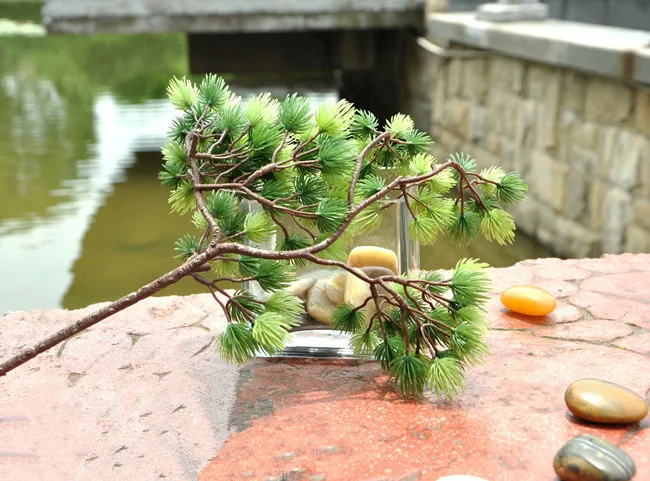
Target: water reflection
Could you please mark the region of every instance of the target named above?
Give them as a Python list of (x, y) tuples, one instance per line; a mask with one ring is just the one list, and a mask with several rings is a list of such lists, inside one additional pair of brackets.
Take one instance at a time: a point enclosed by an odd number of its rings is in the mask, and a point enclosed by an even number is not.
[[(58, 307), (75, 308), (120, 297), (177, 265), (172, 253), (175, 239), (192, 228), (189, 219), (169, 214), (168, 193), (156, 180), (161, 160), (158, 152), (174, 111), (163, 98), (169, 76), (186, 74), (185, 40), (180, 36), (134, 37), (107, 37), (47, 37), (38, 39), (4, 38), (0, 60), (0, 280), (0, 311)], [(508, 265), (523, 258), (543, 256), (547, 254), (527, 238), (519, 238), (514, 246), (503, 248), (481, 241), (468, 250), (451, 248), (443, 237), (434, 248), (421, 249), (422, 267), (449, 267), (464, 256), (480, 257), (495, 265)], [(200, 287), (187, 280), (165, 290), (162, 294), (184, 294), (201, 291)], [(306, 92), (316, 104), (335, 97), (331, 91)], [(285, 87), (271, 90), (278, 98), (297, 87)], [(268, 88), (238, 89), (244, 97)]]

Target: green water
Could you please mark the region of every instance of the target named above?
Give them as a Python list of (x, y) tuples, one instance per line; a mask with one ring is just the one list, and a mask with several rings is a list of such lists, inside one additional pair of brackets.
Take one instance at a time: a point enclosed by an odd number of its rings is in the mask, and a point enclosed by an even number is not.
[[(84, 37), (50, 36), (39, 38), (1, 38), (0, 51), (0, 312), (41, 308), (76, 308), (121, 297), (177, 265), (172, 246), (178, 237), (192, 228), (189, 219), (169, 214), (167, 191), (158, 184), (156, 177), (161, 160), (158, 151), (168, 124), (170, 111), (163, 94), (170, 76), (187, 74), (186, 44), (183, 36), (118, 36)], [(470, 249), (451, 248), (443, 238), (435, 248), (421, 249), (422, 267), (449, 267), (463, 256), (479, 257), (495, 266), (506, 266), (523, 259), (548, 255), (540, 246), (521, 236), (513, 246), (504, 247), (480, 241)], [(187, 280), (165, 290), (162, 295), (202, 292), (200, 287)], [(324, 92), (309, 94), (317, 99), (334, 95)]]

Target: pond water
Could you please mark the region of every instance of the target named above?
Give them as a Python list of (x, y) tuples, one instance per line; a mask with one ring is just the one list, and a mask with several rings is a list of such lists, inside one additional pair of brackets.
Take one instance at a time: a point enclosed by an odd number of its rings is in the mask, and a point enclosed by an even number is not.
[[(161, 161), (159, 151), (173, 113), (163, 95), (170, 76), (187, 74), (186, 44), (182, 36), (151, 36), (44, 37), (36, 38), (4, 37), (0, 49), (0, 313), (17, 310), (64, 307), (71, 309), (121, 297), (178, 265), (172, 249), (177, 238), (192, 229), (189, 218), (169, 214), (168, 193), (156, 180)], [(421, 249), (422, 268), (448, 268), (464, 256), (478, 257), (495, 266), (506, 266), (523, 259), (547, 256), (547, 252), (529, 238), (519, 236), (514, 245), (504, 247), (482, 241), (466, 249), (453, 248), (442, 238), (435, 247)], [(186, 280), (166, 289), (161, 295), (203, 292), (200, 286)], [(315, 102), (335, 97), (334, 91), (306, 91)], [(242, 95), (268, 89), (263, 84), (253, 89), (237, 89)], [(282, 88), (273, 92), (283, 96)]]

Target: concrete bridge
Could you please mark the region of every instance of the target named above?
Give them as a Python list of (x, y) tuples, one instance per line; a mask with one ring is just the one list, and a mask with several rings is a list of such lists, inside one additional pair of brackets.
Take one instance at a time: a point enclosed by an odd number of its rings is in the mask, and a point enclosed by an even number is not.
[(258, 84), (315, 82), (336, 85), (341, 94), (363, 108), (372, 109), (380, 116), (386, 117), (399, 110), (399, 89), (398, 76), (402, 66), (404, 49), (410, 32), (419, 35), (425, 30), (425, 0), (210, 0), (92, 0), (44, 0), (43, 20), (48, 32), (71, 34), (114, 33), (132, 34), (181, 32), (187, 35), (191, 73), (213, 72), (236, 75), (240, 84), (251, 78)]

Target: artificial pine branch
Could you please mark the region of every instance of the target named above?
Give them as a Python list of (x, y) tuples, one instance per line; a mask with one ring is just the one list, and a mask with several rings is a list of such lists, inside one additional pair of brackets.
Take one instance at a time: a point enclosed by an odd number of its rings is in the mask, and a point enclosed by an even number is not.
[[(342, 262), (351, 237), (377, 229), (386, 206), (381, 202), (403, 199), (411, 219), (409, 233), (422, 244), (433, 244), (440, 233), (460, 243), (469, 243), (479, 234), (503, 244), (513, 241), (515, 224), (500, 204), (522, 201), (528, 187), (517, 174), (496, 168), (476, 172), (476, 162), (467, 154), (454, 154), (441, 164), (427, 151), (432, 142), (427, 134), (416, 129), (411, 118), (400, 113), (388, 120), (383, 130), (372, 113), (357, 110), (344, 100), (312, 110), (307, 99), (292, 94), (280, 102), (263, 93), (244, 106), (219, 76), (207, 75), (198, 87), (185, 79), (172, 79), (167, 90), (170, 101), (179, 111), (162, 151), (165, 162), (158, 179), (171, 190), (170, 202), (173, 213), (189, 213), (200, 235), (185, 235), (176, 243), (182, 265), (142, 288), (102, 308), (0, 364), (0, 376), (89, 327), (189, 275), (207, 288), (223, 311), (229, 325), (218, 338), (219, 351), (226, 360), (242, 363), (262, 352), (273, 354), (282, 350), (305, 308), (284, 290), (295, 278), (295, 267), (309, 263), (340, 268), (367, 283), (371, 294), (362, 305), (340, 304), (332, 315), (333, 327), (351, 335), (351, 346), (360, 357), (374, 356), (393, 379), (397, 391), (406, 396), (420, 396), (426, 388), (448, 398), (464, 391), (464, 370), (481, 361), (488, 351), (484, 341), (486, 322), (483, 309), (489, 291), (485, 265), (474, 260), (460, 261), (449, 279), (436, 272), (410, 272), (372, 277)], [(263, 301), (244, 291), (228, 292), (218, 285), (221, 280), (254, 281), (270, 295)], [(269, 239), (279, 229), (282, 235), (275, 251), (251, 246)], [(262, 207), (261, 213), (242, 210), (242, 201), (254, 202)], [(290, 232), (287, 217), (300, 229), (303, 233)], [(397, 173), (393, 178), (385, 178), (386, 168)], [(456, 187), (455, 198), (444, 196)]]

